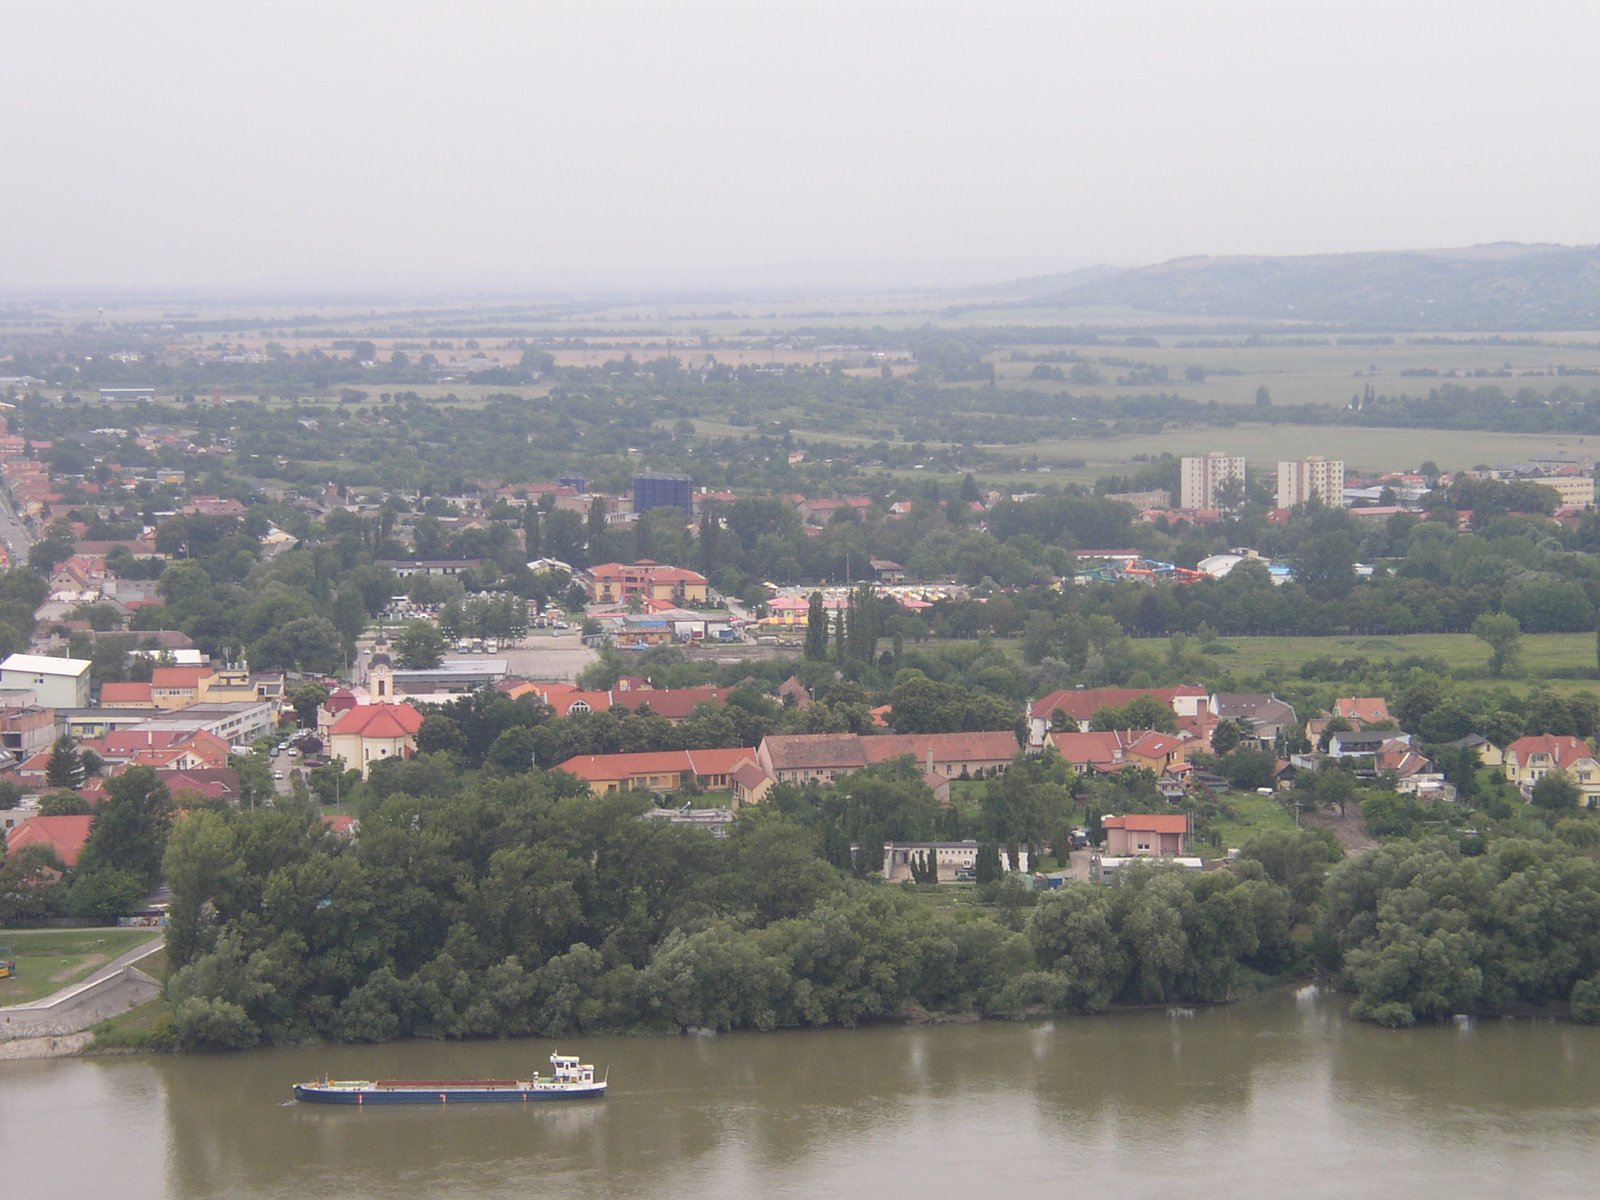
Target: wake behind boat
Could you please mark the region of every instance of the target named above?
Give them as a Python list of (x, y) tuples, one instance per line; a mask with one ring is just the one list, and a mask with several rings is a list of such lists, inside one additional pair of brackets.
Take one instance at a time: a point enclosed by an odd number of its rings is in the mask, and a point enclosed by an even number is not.
[(551, 1054), (552, 1073), (548, 1076), (535, 1075), (525, 1080), (394, 1080), (360, 1081), (324, 1079), (293, 1085), (294, 1099), (314, 1103), (359, 1105), (449, 1103), (520, 1102), (601, 1097), (606, 1093), (607, 1079), (596, 1079), (594, 1065), (581, 1063), (578, 1057)]

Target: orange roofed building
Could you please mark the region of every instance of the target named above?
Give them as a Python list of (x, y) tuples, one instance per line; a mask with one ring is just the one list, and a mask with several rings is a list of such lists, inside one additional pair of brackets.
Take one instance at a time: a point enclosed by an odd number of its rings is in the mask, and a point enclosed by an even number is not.
[(1149, 770), (1158, 776), (1182, 773), (1188, 769), (1187, 756), (1188, 745), (1182, 738), (1154, 731), (1132, 730), (1126, 731), (1059, 732), (1049, 735), (1051, 744), (1078, 772), (1084, 774), (1116, 771), (1131, 767)]
[(1386, 699), (1382, 697), (1353, 697), (1336, 699), (1335, 704), (1334, 715), (1350, 722), (1359, 730), (1376, 723), (1392, 719), (1388, 710)]
[(201, 696), (202, 680), (214, 673), (210, 666), (155, 667), (150, 683), (150, 695), (155, 707), (168, 711), (180, 710), (196, 703)]
[(87, 840), (93, 820), (92, 815), (71, 815), (67, 816), (36, 816), (28, 819), (11, 830), (6, 836), (6, 850), (8, 855), (16, 853), (29, 845), (44, 845), (51, 849), (67, 868), (74, 867)]
[(625, 602), (635, 598), (642, 600), (665, 600), (676, 604), (703, 603), (707, 600), (708, 579), (696, 572), (643, 559), (631, 564), (609, 563), (595, 566), (582, 573), (577, 580), (595, 603)]
[(353, 707), (332, 725), (329, 736), (331, 756), (343, 759), (349, 769), (358, 769), (363, 779), (367, 778), (371, 763), (388, 758), (413, 756), (416, 752), (415, 737), (423, 721), (422, 714), (408, 704), (374, 704)]
[(714, 791), (731, 790), (735, 773), (743, 766), (757, 764), (757, 751), (752, 748), (723, 749), (574, 756), (556, 768), (585, 781), (594, 795), (627, 790), (674, 791), (681, 787), (684, 776), (692, 773), (701, 788)]
[(926, 773), (945, 780), (1005, 773), (1019, 748), (1016, 736), (1010, 731), (977, 732), (862, 736), (848, 733), (826, 734), (770, 734), (759, 747), (759, 765), (779, 783), (828, 784), (866, 767), (909, 754)]
[(1058, 713), (1074, 722), (1078, 729), (1086, 729), (1095, 714), (1103, 709), (1123, 708), (1133, 700), (1146, 695), (1153, 698), (1180, 718), (1194, 718), (1210, 711), (1210, 697), (1205, 688), (1191, 685), (1168, 688), (1109, 688), (1064, 690), (1053, 692), (1029, 704), (1027, 712), (1030, 744), (1035, 749), (1043, 748), (1048, 733), (1055, 726)]
[(649, 711), (676, 723), (686, 720), (700, 704), (722, 705), (732, 689), (709, 686), (677, 689), (657, 689), (646, 686), (619, 686), (607, 691), (590, 692), (565, 684), (534, 683), (523, 685), (512, 697), (531, 692), (554, 709), (558, 716), (569, 716), (577, 713), (606, 711), (613, 707), (622, 707), (637, 711), (648, 705)]
[(1600, 795), (1600, 766), (1591, 747), (1583, 740), (1573, 736), (1545, 734), (1518, 738), (1505, 748), (1503, 766), (1507, 779), (1526, 795), (1530, 795), (1535, 784), (1548, 773), (1557, 770), (1564, 771), (1583, 794), (1583, 804), (1594, 808)]
[(102, 685), (100, 702), (102, 706), (109, 707), (155, 709), (156, 704), (153, 698), (153, 685), (148, 682), (107, 682)]
[(1188, 853), (1192, 838), (1188, 816), (1181, 814), (1130, 814), (1102, 818), (1106, 839), (1105, 856), (1110, 857), (1149, 856), (1180, 856)]

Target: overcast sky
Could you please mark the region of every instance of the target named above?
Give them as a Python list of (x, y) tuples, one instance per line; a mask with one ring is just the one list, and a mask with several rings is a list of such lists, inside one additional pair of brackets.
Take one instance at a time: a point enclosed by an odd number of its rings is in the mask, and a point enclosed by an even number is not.
[(1007, 276), (1077, 264), (1150, 262), (1187, 254), (1296, 253), (1460, 245), (1500, 240), (1596, 243), (1600, 202), (1600, 4), (1455, 0), (1447, 3), (1130, 0), (939, 4), (896, 2), (456, 3), (83, 3), (0, 0), (6, 63), (0, 75), (0, 289), (254, 283), (277, 279), (641, 279), (929, 273)]

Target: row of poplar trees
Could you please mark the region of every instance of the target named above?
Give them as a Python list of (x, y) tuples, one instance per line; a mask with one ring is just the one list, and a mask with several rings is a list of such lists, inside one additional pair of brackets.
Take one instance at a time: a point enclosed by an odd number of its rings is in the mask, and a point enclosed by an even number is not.
[(868, 666), (875, 660), (881, 620), (876, 595), (871, 586), (863, 585), (851, 593), (847, 607), (837, 611), (832, 620), (825, 609), (822, 592), (816, 591), (810, 596), (804, 654), (809, 661), (827, 661), (830, 657), (830, 639), (832, 644), (831, 659), (841, 665)]

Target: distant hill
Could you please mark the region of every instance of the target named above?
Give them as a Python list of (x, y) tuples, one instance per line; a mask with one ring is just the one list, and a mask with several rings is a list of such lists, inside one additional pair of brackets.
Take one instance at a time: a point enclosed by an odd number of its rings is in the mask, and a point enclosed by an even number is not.
[(1325, 322), (1360, 328), (1479, 330), (1593, 328), (1600, 324), (1600, 247), (1499, 243), (1458, 249), (1287, 257), (1191, 257), (1093, 278), (1025, 280), (1011, 286), (1028, 294), (1031, 303), (1049, 307), (1118, 306), (1176, 315)]

